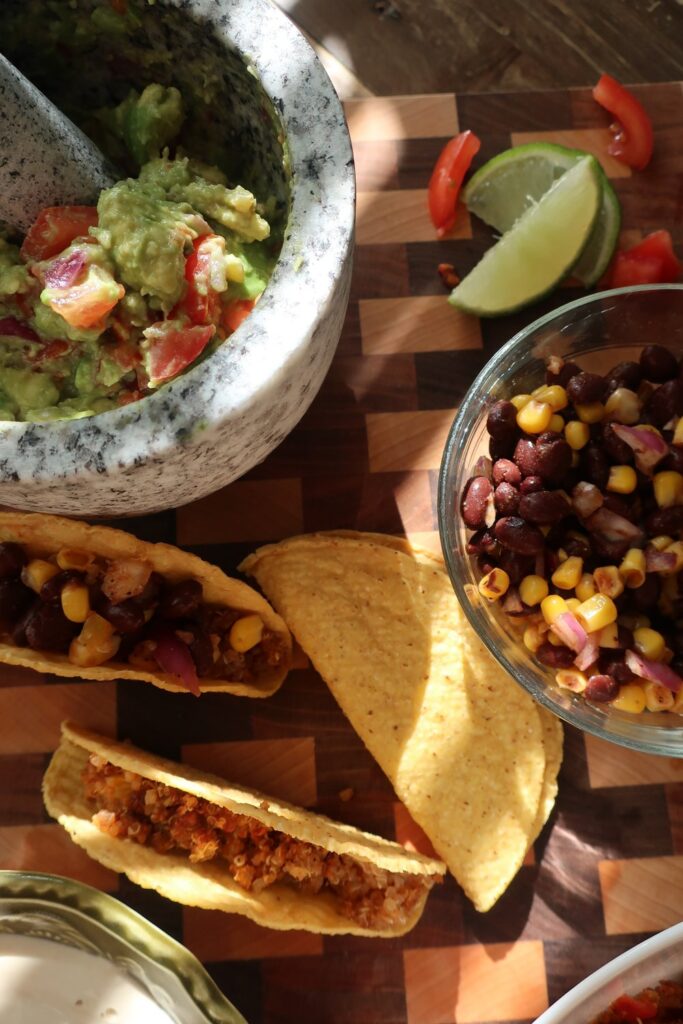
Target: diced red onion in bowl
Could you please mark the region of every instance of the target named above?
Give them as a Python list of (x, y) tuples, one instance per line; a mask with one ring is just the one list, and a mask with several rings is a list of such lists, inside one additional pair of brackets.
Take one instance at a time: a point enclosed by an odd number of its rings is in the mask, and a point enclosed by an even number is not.
[(669, 454), (669, 448), (666, 442), (658, 433), (641, 426), (629, 426), (613, 422), (612, 427), (615, 434), (634, 451), (636, 465), (641, 471), (649, 474), (658, 463)]
[(589, 636), (571, 612), (562, 612), (554, 621), (552, 625), (552, 630), (563, 642), (567, 646), (578, 654), (582, 651), (586, 644)]
[(161, 625), (153, 632), (152, 637), (156, 645), (154, 652), (154, 657), (162, 671), (175, 676), (185, 685), (188, 690), (197, 696), (201, 695), (195, 664), (188, 646), (176, 636), (175, 632), (169, 626)]
[(640, 677), (663, 685), (673, 692), (678, 692), (683, 685), (683, 679), (666, 664), (647, 659), (629, 649), (624, 658), (629, 669)]

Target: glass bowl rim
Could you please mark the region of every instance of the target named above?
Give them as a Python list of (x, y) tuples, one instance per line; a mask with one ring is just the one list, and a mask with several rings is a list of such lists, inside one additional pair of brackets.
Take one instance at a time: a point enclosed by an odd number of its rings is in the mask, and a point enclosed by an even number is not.
[[(679, 751), (674, 750), (665, 744), (657, 744), (656, 731), (650, 729), (639, 720), (629, 723), (634, 731), (642, 729), (645, 734), (641, 737), (617, 734), (604, 726), (593, 720), (583, 721), (573, 708), (564, 708), (554, 703), (547, 695), (547, 688), (525, 678), (512, 663), (503, 649), (498, 646), (489, 630), (481, 628), (482, 609), (474, 606), (470, 600), (453, 552), (447, 543), (446, 525), (450, 510), (446, 483), (450, 466), (455, 460), (454, 453), (464, 448), (477, 421), (480, 392), (485, 381), (510, 354), (533, 333), (561, 317), (591, 305), (622, 296), (660, 292), (683, 293), (683, 283), (669, 283), (632, 286), (595, 292), (571, 301), (544, 314), (516, 332), (508, 341), (493, 353), (467, 390), (450, 427), (442, 455), (438, 478), (437, 501), (437, 515), (439, 536), (443, 556), (452, 585), (459, 603), (471, 627), (492, 656), (505, 670), (535, 701), (568, 724), (604, 740), (640, 752), (683, 758), (683, 717), (675, 733), (681, 739)], [(666, 730), (670, 737), (675, 730)]]
[(199, 959), (186, 947), (140, 913), (117, 898), (94, 887), (69, 877), (43, 872), (15, 870), (0, 870), (0, 909), (4, 900), (32, 900), (58, 909), (67, 908), (87, 917), (144, 956), (154, 960), (175, 976), (189, 998), (205, 1017), (207, 1022), (218, 1023), (246, 1024), (245, 1019), (218, 986)]

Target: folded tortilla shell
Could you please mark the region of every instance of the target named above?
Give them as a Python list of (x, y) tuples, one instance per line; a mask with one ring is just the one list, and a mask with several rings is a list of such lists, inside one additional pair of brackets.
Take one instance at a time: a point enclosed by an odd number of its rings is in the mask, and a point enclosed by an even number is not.
[(533, 701), (494, 661), (468, 625), (443, 566), (434, 556), (411, 552), (408, 543), (393, 537), (345, 533), (313, 534), (260, 548), (239, 567), (254, 576), (331, 690), (352, 725), (393, 784), (397, 794), (479, 911), (487, 910), (496, 902), (520, 867), (546, 809), (553, 782), (546, 774), (546, 759), (541, 720)]
[(128, 744), (117, 742), (69, 723), (63, 723), (61, 742), (51, 761), (42, 783), (46, 809), (91, 857), (112, 870), (126, 874), (131, 881), (182, 904), (243, 914), (258, 923), (274, 929), (304, 929), (320, 933), (395, 936), (410, 930), (421, 916), (427, 894), (414, 910), (410, 920), (394, 930), (370, 931), (340, 914), (330, 893), (312, 895), (278, 883), (258, 893), (242, 890), (219, 861), (192, 864), (187, 856), (156, 852), (153, 848), (104, 834), (91, 821), (93, 810), (85, 796), (82, 773), (92, 752), (123, 769), (205, 799), (238, 814), (246, 814), (273, 829), (338, 854), (345, 854), (388, 871), (441, 878), (446, 867), (438, 861), (406, 850), (402, 846), (256, 792), (246, 790), (207, 773), (154, 756)]
[[(242, 696), (267, 697), (277, 690), (288, 673), (291, 662), (291, 636), (285, 623), (262, 596), (247, 584), (229, 577), (218, 568), (191, 554), (169, 544), (144, 542), (123, 531), (50, 515), (0, 512), (0, 542), (17, 542), (26, 548), (32, 557), (47, 557), (64, 548), (72, 548), (110, 559), (128, 558), (144, 560), (169, 581), (192, 578), (202, 583), (204, 602), (257, 613), (268, 628), (282, 637), (284, 653), (282, 664), (263, 674), (257, 682), (249, 683), (217, 679), (199, 679), (202, 692), (226, 692)], [(125, 662), (113, 661), (105, 665), (85, 668), (71, 663), (65, 654), (37, 651), (0, 642), (0, 661), (62, 676), (102, 680), (130, 679), (146, 681), (166, 690), (187, 693), (187, 689), (172, 675), (139, 669)]]

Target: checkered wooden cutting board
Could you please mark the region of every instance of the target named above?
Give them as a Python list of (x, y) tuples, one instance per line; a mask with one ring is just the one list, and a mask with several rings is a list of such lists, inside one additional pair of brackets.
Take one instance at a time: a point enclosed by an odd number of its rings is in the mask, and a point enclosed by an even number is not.
[[(241, 918), (177, 906), (134, 886), (91, 861), (45, 816), (40, 795), (41, 778), (65, 716), (278, 795), (385, 836), (426, 844), (314, 671), (301, 659), (280, 692), (266, 701), (206, 695), (199, 700), (165, 693), (145, 684), (68, 682), (4, 666), (0, 675), (0, 867), (64, 873), (112, 892), (190, 947), (252, 1024), (450, 1024), (530, 1021), (577, 981), (650, 933), (683, 919), (683, 762), (634, 754), (568, 730), (557, 808), (511, 888), (492, 912), (477, 915), (451, 878), (431, 895), (421, 923), (401, 941), (270, 932)], [(426, 183), (440, 147), (461, 127), (472, 129), (483, 141), (478, 163), (515, 143), (542, 139), (585, 148), (599, 156), (621, 199), (628, 241), (658, 227), (670, 228), (679, 247), (683, 241), (683, 95), (680, 83), (637, 88), (655, 124), (656, 156), (649, 171), (634, 175), (606, 155), (607, 120), (586, 90), (457, 97), (445, 95), (359, 100), (347, 103), (358, 173), (358, 243), (350, 308), (335, 361), (320, 394), (298, 428), (269, 459), (241, 481), (189, 507), (121, 524), (144, 538), (176, 542), (231, 570), (257, 544), (304, 531), (341, 527), (402, 533), (436, 548), (435, 487), (441, 451), (455, 408), (476, 372), (515, 329), (576, 293), (564, 288), (531, 311), (482, 324), (449, 308), (435, 266), (450, 261), (462, 275), (491, 244), (488, 230), (461, 214), (451, 239), (437, 244), (426, 214)]]

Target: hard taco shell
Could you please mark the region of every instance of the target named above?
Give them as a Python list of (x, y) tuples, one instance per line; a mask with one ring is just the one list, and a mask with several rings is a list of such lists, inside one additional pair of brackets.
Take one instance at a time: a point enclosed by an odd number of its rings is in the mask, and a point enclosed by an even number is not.
[(43, 779), (43, 793), (46, 809), (91, 857), (112, 870), (126, 874), (130, 880), (179, 903), (245, 915), (261, 925), (276, 929), (300, 929), (329, 934), (347, 933), (390, 937), (402, 934), (414, 926), (422, 912), (427, 894), (414, 910), (410, 920), (394, 930), (374, 931), (362, 927), (339, 913), (332, 894), (308, 894), (279, 883), (257, 893), (241, 889), (221, 864), (189, 862), (189, 857), (158, 852), (149, 847), (102, 833), (91, 821), (92, 808), (86, 799), (81, 775), (92, 752), (119, 767), (208, 800), (235, 813), (248, 815), (273, 829), (338, 854), (344, 854), (389, 871), (441, 878), (446, 868), (441, 862), (409, 851), (394, 843), (297, 807), (239, 787), (207, 773), (154, 756), (135, 747), (103, 737), (68, 722), (62, 725), (62, 739)]
[[(268, 628), (282, 637), (284, 656), (282, 663), (252, 683), (215, 679), (198, 681), (202, 692), (223, 692), (252, 697), (268, 697), (277, 690), (288, 673), (291, 662), (291, 636), (285, 623), (263, 597), (245, 583), (229, 577), (218, 568), (190, 553), (168, 544), (146, 542), (120, 530), (49, 515), (0, 512), (0, 542), (16, 542), (25, 547), (32, 557), (46, 557), (68, 547), (110, 559), (127, 558), (144, 560), (169, 581), (191, 578), (201, 581), (205, 602), (257, 613)], [(103, 680), (129, 679), (146, 681), (166, 690), (187, 693), (187, 689), (172, 675), (135, 668), (127, 663), (114, 661), (105, 665), (85, 668), (71, 663), (65, 654), (37, 651), (0, 642), (0, 663), (16, 665), (61, 676)]]

